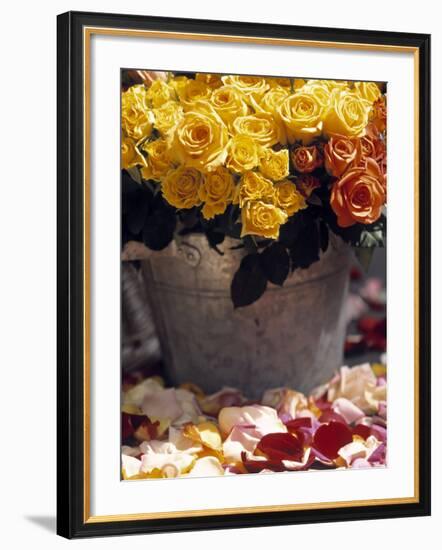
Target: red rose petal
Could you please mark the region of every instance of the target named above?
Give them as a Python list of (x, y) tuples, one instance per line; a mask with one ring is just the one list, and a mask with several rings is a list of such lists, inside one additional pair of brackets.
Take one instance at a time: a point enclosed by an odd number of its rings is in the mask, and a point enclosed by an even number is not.
[(153, 439), (157, 436), (157, 429), (159, 422), (152, 423), (146, 415), (130, 414), (122, 412), (122, 439), (124, 440), (132, 437), (139, 441), (143, 441)]
[(337, 422), (343, 423), (343, 424), (347, 425), (347, 423), (343, 416), (330, 409), (323, 412), (319, 418), (319, 422), (324, 423), (328, 423), (332, 421)]
[(312, 422), (311, 418), (307, 417), (301, 417), (294, 419), (290, 420), (285, 424), (288, 430), (291, 431), (295, 431), (299, 429), (300, 428), (312, 428)]
[(241, 458), (244, 466), (249, 473), (259, 473), (262, 469), (267, 469), (271, 470), (275, 472), (281, 472), (287, 470), (283, 464), (280, 460), (255, 460), (248, 458), (246, 452), (243, 451), (241, 454)]
[(340, 422), (333, 422), (333, 421), (328, 424), (321, 425), (316, 431), (313, 440), (313, 447), (319, 451), (323, 455), (329, 459), (334, 460), (338, 455), (338, 451), (345, 445), (353, 441), (352, 432), (348, 426)]
[(282, 460), (301, 461), (304, 453), (303, 447), (301, 439), (294, 434), (288, 433), (274, 433), (265, 435), (260, 441), (257, 446), (258, 449), (266, 455), (270, 460)]
[(362, 439), (366, 440), (371, 434), (371, 429), (370, 427), (363, 424), (359, 424), (353, 428), (353, 435), (356, 435), (361, 437)]

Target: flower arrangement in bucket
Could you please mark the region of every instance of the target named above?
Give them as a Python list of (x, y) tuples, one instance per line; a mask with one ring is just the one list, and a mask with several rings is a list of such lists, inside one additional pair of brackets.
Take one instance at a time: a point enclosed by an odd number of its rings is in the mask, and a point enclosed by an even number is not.
[(245, 249), (242, 260), (231, 281), (231, 298), (235, 307), (249, 306), (263, 295), (269, 283), (282, 286), (291, 272), (310, 267), (328, 249), (330, 234), (334, 234), (355, 248), (360, 258), (365, 262), (374, 246), (383, 246), (385, 236), (386, 170), (386, 96), (383, 85), (378, 83), (230, 75), (138, 72), (137, 79), (124, 71), (122, 101), (123, 241), (142, 241), (147, 248), (156, 251), (166, 248), (176, 235), (204, 234), (210, 247), (222, 255), (220, 247), (226, 237), (237, 240), (237, 247)]
[(251, 397), (259, 397), (266, 388), (287, 384), (301, 391), (309, 391), (342, 365), (346, 325), (345, 308), (352, 247), (363, 264), (367, 264), (375, 247), (384, 245), (386, 226), (386, 89), (383, 83), (189, 73), (154, 73), (143, 71), (123, 71), (121, 105), (122, 139), (122, 200), (123, 258), (142, 259), (142, 271), (169, 378), (175, 384), (191, 381), (212, 392), (233, 382)]

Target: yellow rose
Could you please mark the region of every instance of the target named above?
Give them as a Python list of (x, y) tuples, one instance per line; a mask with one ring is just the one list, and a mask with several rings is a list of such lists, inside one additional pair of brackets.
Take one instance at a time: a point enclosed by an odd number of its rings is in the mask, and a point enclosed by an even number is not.
[(229, 142), (227, 149), (226, 167), (237, 173), (242, 173), (249, 171), (258, 166), (259, 160), (260, 148), (254, 139), (249, 136), (241, 134), (236, 134)]
[(155, 80), (151, 85), (148, 90), (147, 95), (148, 100), (149, 100), (154, 108), (160, 107), (164, 104), (173, 99), (173, 91), (169, 85), (169, 84), (162, 80)]
[(201, 102), (196, 107), (199, 110), (192, 110), (185, 113), (175, 130), (171, 142), (171, 150), (177, 161), (188, 166), (197, 168), (203, 171), (209, 170), (223, 163), (226, 157), (226, 148), (228, 140), (228, 131), (222, 120), (210, 106)]
[(207, 173), (199, 189), (199, 198), (205, 203), (202, 209), (202, 214), (205, 219), (211, 219), (216, 215), (224, 213), (228, 205), (232, 202), (234, 194), (235, 186), (232, 174), (226, 168), (219, 166), (214, 170)]
[(287, 214), (282, 210), (276, 206), (259, 201), (247, 201), (241, 211), (242, 228), (241, 237), (248, 235), (255, 235), (267, 238), (278, 239), (280, 226), (287, 221)]
[(154, 127), (164, 136), (166, 136), (172, 132), (181, 119), (183, 114), (183, 109), (176, 101), (169, 101), (157, 109), (153, 109), (154, 121)]
[(306, 81), (305, 85), (308, 86), (321, 85), (327, 87), (331, 93), (334, 89), (349, 89), (349, 85), (348, 81), (340, 80), (339, 81), (333, 80), (327, 80), (311, 79)]
[(223, 86), (213, 91), (210, 102), (211, 104), (219, 115), (227, 125), (231, 125), (238, 116), (243, 116), (247, 115), (249, 109), (243, 98), (243, 94), (236, 88), (232, 86)]
[(309, 143), (322, 132), (322, 124), (323, 108), (314, 94), (298, 91), (285, 99), (279, 107), (279, 113), (285, 126), (289, 142), (292, 143), (297, 140), (301, 140), (305, 144)]
[(223, 84), (221, 78), (221, 76), (217, 74), (203, 73), (196, 73), (195, 79), (199, 81), (201, 81), (207, 84), (210, 88), (215, 89), (220, 88)]
[(131, 86), (127, 91), (122, 94), (121, 112), (122, 114), (122, 128), (126, 135), (132, 138), (137, 142), (142, 139), (150, 136), (152, 129), (152, 125), (153, 117), (149, 107), (146, 88), (142, 85)]
[(231, 85), (238, 89), (240, 92), (244, 93), (246, 97), (253, 96), (256, 100), (256, 98), (261, 96), (270, 88), (265, 78), (261, 77), (240, 75), (227, 75), (222, 77), (222, 80), (225, 85)]
[(151, 142), (145, 142), (141, 149), (147, 153), (147, 164), (141, 170), (141, 174), (143, 179), (147, 180), (151, 179), (158, 180), (165, 176), (172, 166), (167, 143), (165, 139), (158, 139)]
[(372, 103), (378, 100), (381, 96), (381, 92), (379, 86), (374, 82), (354, 82), (354, 92), (360, 97)]
[(121, 145), (121, 153), (122, 169), (128, 169), (139, 165), (144, 166), (146, 162), (143, 156), (140, 152), (136, 144), (132, 139), (127, 137), (123, 137)]
[(261, 173), (266, 177), (274, 181), (278, 181), (286, 178), (289, 174), (289, 154), (288, 149), (281, 149), (280, 151), (276, 152), (271, 149), (264, 149), (261, 156), (259, 168)]
[(272, 115), (265, 113), (258, 113), (254, 115), (243, 116), (236, 118), (233, 124), (233, 129), (235, 133), (249, 136), (255, 140), (260, 145), (266, 147), (270, 147), (278, 142), (285, 143), (285, 137), (281, 127)]
[(371, 106), (370, 102), (350, 91), (335, 89), (332, 94), (330, 106), (324, 117), (324, 132), (328, 135), (337, 134), (348, 137), (353, 136), (359, 137), (363, 135), (368, 122), (368, 118)]
[(331, 98), (331, 89), (329, 85), (327, 85), (327, 81), (315, 80), (311, 80), (306, 83), (299, 91), (311, 94), (316, 98), (322, 108), (325, 109), (329, 107)]
[(190, 110), (195, 102), (207, 100), (209, 99), (212, 93), (212, 89), (204, 81), (198, 80), (188, 79), (186, 82), (177, 88), (177, 93), (181, 103), (184, 107), (184, 109)]
[(245, 173), (241, 178), (239, 186), (237, 187), (235, 196), (234, 203), (239, 203), (241, 209), (246, 202), (260, 200), (264, 202), (273, 203), (275, 202), (275, 189), (273, 183), (264, 177), (260, 173), (251, 171)]
[(280, 87), (274, 87), (264, 94), (258, 101), (252, 100), (252, 105), (256, 112), (262, 112), (270, 114), (276, 118), (280, 119), (278, 109), (281, 103), (288, 97), (289, 93), (287, 89)]
[(189, 79), (185, 76), (175, 76), (169, 81), (169, 85), (171, 88), (175, 93), (178, 98), (181, 88), (185, 87)]
[(203, 174), (194, 168), (186, 167), (181, 166), (168, 172), (166, 176), (162, 180), (161, 187), (163, 196), (168, 203), (179, 209), (184, 208), (189, 209), (202, 203), (199, 197), (199, 190), (203, 181)]
[(285, 211), (289, 217), (298, 211), (307, 207), (307, 205), (303, 196), (292, 182), (288, 180), (285, 180), (275, 185), (277, 205)]
[(270, 89), (281, 88), (285, 89), (286, 91), (290, 92), (292, 88), (292, 81), (290, 78), (286, 77), (267, 77), (266, 80), (270, 88)]

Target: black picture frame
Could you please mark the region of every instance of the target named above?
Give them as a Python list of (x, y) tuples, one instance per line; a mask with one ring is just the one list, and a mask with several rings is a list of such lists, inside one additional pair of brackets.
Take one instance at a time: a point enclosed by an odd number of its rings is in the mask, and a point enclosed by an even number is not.
[[(69, 12), (58, 16), (57, 68), (58, 112), (57, 130), (58, 146), (57, 160), (58, 196), (57, 200), (58, 220), (57, 268), (58, 272), (57, 297), (58, 304), (57, 329), (58, 352), (57, 403), (58, 424), (57, 435), (57, 531), (59, 535), (69, 538), (209, 529), (216, 529), (417, 516), (430, 515), (430, 222), (430, 35), (420, 34), (262, 24), (78, 12)], [(414, 503), (332, 508), (327, 509), (215, 515), (194, 517), (92, 522), (85, 517), (84, 462), (84, 357), (84, 240), (85, 214), (83, 206), (84, 147), (84, 105), (83, 52), (85, 27), (98, 27), (261, 37), (360, 44), (405, 46), (415, 48), (419, 58), (419, 221), (418, 232), (419, 254), (419, 370), (419, 499)]]

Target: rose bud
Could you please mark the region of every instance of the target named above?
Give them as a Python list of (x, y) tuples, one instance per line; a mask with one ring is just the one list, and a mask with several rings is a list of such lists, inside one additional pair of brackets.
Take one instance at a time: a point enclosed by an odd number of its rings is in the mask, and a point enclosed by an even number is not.
[(310, 173), (322, 165), (323, 161), (322, 157), (317, 146), (313, 145), (311, 146), (301, 146), (296, 148), (292, 150), (291, 157), (294, 167), (298, 172), (303, 173)]

